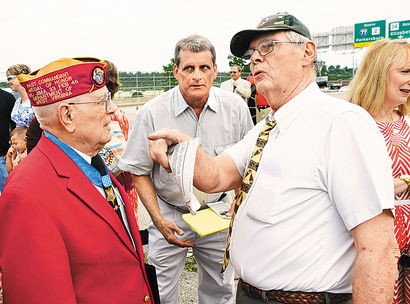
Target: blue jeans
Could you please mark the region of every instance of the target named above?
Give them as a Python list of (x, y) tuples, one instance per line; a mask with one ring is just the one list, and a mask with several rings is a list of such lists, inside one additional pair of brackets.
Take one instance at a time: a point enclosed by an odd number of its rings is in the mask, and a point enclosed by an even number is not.
[(4, 185), (8, 176), (8, 174), (6, 168), (6, 161), (4, 157), (0, 157), (0, 191), (3, 191)]

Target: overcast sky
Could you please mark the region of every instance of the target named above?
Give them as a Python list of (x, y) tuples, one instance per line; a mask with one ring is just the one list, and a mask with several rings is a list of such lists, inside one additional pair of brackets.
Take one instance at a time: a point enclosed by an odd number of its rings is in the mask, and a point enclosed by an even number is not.
[[(227, 72), (230, 39), (238, 31), (255, 27), (263, 17), (282, 11), (286, 11), (294, 15), (308, 26), (313, 33), (330, 31), (334, 27), (384, 19), (388, 22), (410, 19), (410, 0), (397, 0), (383, 1), (381, 6), (373, 0), (340, 0), (336, 1), (324, 0), (235, 0), (206, 0), (202, 1), (182, 0), (74, 0), (67, 1), (51, 0), (24, 0), (12, 1), (6, 0), (1, 3), (0, 14), (1, 35), (0, 58), (0, 80), (4, 80), (4, 73), (9, 66), (18, 63), (25, 63), (35, 70), (54, 60), (62, 57), (91, 56), (109, 59), (115, 63), (121, 71), (162, 71), (162, 66), (168, 63), (173, 54), (175, 44), (179, 39), (195, 33), (203, 35), (210, 39), (216, 48), (218, 69)], [(349, 63), (341, 62), (342, 67)]]

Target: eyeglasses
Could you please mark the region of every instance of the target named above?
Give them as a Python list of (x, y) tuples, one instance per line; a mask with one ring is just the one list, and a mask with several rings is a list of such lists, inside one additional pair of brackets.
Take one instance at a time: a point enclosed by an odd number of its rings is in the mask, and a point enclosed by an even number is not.
[(7, 81), (9, 81), (17, 77), (16, 75), (11, 75), (7, 76)]
[(269, 40), (267, 41), (261, 42), (256, 48), (256, 49), (249, 49), (243, 54), (241, 58), (244, 64), (247, 65), (251, 62), (250, 61), (251, 57), (255, 51), (256, 50), (261, 56), (265, 56), (272, 52), (277, 44), (303, 44), (304, 42), (281, 41), (280, 41)]
[(103, 97), (101, 100), (97, 101), (92, 101), (76, 102), (68, 103), (69, 105), (73, 105), (88, 104), (95, 103), (100, 104), (102, 102), (106, 103), (105, 104), (105, 111), (108, 112), (110, 111), (110, 104), (112, 100), (111, 98), (111, 94), (109, 91), (104, 99)]

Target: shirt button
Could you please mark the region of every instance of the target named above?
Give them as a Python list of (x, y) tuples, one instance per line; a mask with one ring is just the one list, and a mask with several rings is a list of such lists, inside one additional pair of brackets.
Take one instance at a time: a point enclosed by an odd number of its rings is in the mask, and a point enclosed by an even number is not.
[(150, 300), (150, 296), (146, 295), (144, 298), (144, 302), (148, 302)]

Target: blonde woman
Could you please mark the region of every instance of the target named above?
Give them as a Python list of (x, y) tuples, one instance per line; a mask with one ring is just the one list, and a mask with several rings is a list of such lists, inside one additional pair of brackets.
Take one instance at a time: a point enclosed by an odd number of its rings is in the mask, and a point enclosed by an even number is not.
[(396, 203), (395, 210), (395, 233), (401, 253), (398, 266), (399, 274), (395, 289), (394, 303), (410, 303), (410, 218), (410, 130), (409, 121), (407, 116), (410, 112), (410, 44), (406, 41), (382, 39), (372, 44), (368, 49), (350, 86), (348, 93), (348, 99), (352, 102), (361, 106), (372, 115), (384, 137), (389, 154), (392, 160), (392, 173), (394, 180), (394, 186)]
[(17, 77), (20, 74), (28, 74), (32, 71), (27, 65), (23, 64), (17, 64), (8, 68), (6, 72), (7, 82), (10, 87), (12, 91), (19, 93), (21, 97), (17, 99), (12, 110), (11, 115), (12, 120), (16, 123), (16, 126), (23, 126), (28, 127), (30, 122), (34, 116), (34, 112), (27, 94), (25, 90), (21, 85)]

